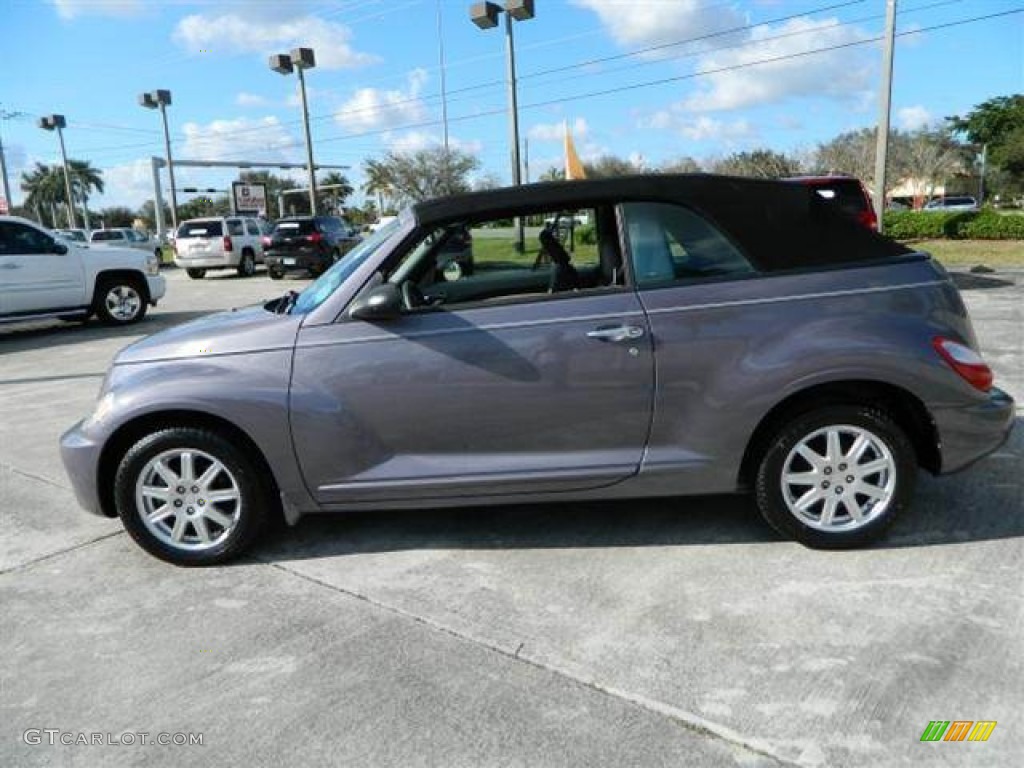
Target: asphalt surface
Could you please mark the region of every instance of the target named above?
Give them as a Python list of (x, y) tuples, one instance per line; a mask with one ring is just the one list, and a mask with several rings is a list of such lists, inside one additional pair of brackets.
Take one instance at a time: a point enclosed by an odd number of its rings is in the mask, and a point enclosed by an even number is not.
[[(937, 479), (921, 474), (915, 505), (880, 546), (854, 552), (816, 552), (776, 538), (745, 497), (365, 514), (306, 520), (262, 545), (251, 559), (229, 567), (189, 570), (164, 565), (135, 547), (117, 522), (93, 518), (78, 510), (58, 459), (57, 436), (90, 409), (110, 358), (125, 343), (191, 317), (273, 296), (304, 282), (218, 276), (197, 282), (172, 269), (167, 299), (143, 324), (127, 330), (54, 322), (0, 331), (0, 765), (683, 766), (1018, 766), (1024, 763), (1024, 423), (1006, 446), (965, 473)], [(1024, 274), (958, 275), (996, 381), (1024, 403)], [(933, 719), (998, 721), (986, 743), (920, 743), (921, 733)], [(141, 745), (142, 734), (201, 734), (203, 745)]]

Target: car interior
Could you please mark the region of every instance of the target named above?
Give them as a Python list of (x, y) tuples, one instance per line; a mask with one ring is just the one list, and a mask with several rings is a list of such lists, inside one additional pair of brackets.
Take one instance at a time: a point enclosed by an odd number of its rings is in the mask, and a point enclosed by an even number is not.
[[(498, 219), (461, 220), (439, 226), (414, 245), (385, 276), (386, 281), (400, 286), (406, 311), (445, 306), (530, 297), (535, 298), (574, 292), (613, 288), (623, 285), (622, 257), (618, 244), (613, 207), (587, 210), (587, 221), (594, 221), (593, 227), (577, 224), (578, 211), (536, 211), (522, 214), (525, 237), (522, 250), (518, 245), (517, 231), (511, 216)], [(446, 270), (444, 255), (454, 241), (467, 242), (466, 231), (473, 236), (468, 239), (472, 270)]]

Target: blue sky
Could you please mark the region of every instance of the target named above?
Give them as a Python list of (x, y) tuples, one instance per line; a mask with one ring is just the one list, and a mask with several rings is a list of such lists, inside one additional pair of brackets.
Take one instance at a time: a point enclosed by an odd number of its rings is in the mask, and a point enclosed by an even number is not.
[[(173, 91), (169, 114), (175, 158), (303, 162), (304, 152), (296, 80), (270, 71), (266, 56), (300, 45), (315, 48), (319, 65), (307, 74), (316, 162), (350, 165), (349, 178), (359, 184), (361, 163), (390, 149), (414, 149), (439, 143), (442, 134), (437, 0), (5, 0), (0, 17), (0, 45), (6, 65), (0, 80), (0, 126), (15, 202), (22, 200), (17, 179), (33, 162), (59, 162), (56, 136), (35, 126), (39, 115), (64, 113), (68, 154), (103, 169), (108, 191), (90, 206), (139, 205), (153, 195), (148, 157), (163, 154), (159, 115), (137, 105), (137, 94), (160, 87)], [(515, 23), (521, 134), (528, 138), (531, 177), (561, 162), (560, 125), (568, 119), (583, 160), (610, 153), (652, 166), (682, 155), (705, 159), (756, 146), (801, 153), (843, 131), (876, 123), (881, 58), (884, 0), (536, 0), (536, 19)], [(1022, 0), (898, 0), (897, 44), (892, 123), (912, 129), (966, 110), (988, 98), (1024, 91), (1024, 13), (956, 25), (972, 18), (1024, 9)], [(506, 183), (510, 180), (503, 27), (481, 31), (470, 23), (465, 0), (440, 0), (451, 142), (479, 156), (483, 173)], [(224, 187), (232, 177), (228, 171), (180, 170), (178, 186)]]

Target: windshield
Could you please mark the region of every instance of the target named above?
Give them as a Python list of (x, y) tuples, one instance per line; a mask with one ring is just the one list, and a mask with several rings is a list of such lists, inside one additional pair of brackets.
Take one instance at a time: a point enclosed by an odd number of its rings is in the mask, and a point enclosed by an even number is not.
[(310, 312), (327, 300), (334, 292), (343, 283), (388, 239), (401, 227), (400, 221), (395, 219), (375, 232), (350, 251), (303, 291), (296, 300), (292, 312), (302, 314)]
[(124, 233), (118, 230), (100, 230), (92, 233), (92, 242), (101, 242), (118, 240), (122, 240), (126, 239)]

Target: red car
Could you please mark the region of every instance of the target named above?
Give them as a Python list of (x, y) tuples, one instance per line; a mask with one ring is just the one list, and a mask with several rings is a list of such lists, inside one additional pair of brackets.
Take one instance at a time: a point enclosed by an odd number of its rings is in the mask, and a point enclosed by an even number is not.
[(788, 178), (784, 180), (803, 184), (812, 187), (822, 198), (835, 201), (839, 208), (870, 229), (878, 231), (878, 219), (869, 194), (860, 180), (850, 176), (801, 176)]

